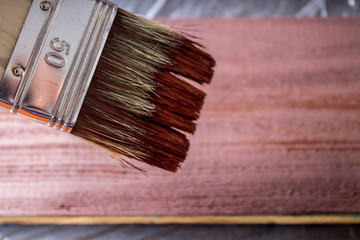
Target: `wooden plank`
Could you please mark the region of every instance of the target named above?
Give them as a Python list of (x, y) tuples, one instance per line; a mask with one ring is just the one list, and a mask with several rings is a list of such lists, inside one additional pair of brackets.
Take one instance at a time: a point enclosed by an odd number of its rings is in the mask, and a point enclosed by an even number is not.
[[(138, 164), (148, 170), (147, 176), (133, 169), (123, 169), (114, 161), (105, 156), (102, 151), (72, 136), (4, 112), (0, 112), (0, 215), (3, 222), (30, 217), (39, 223), (48, 216), (59, 217), (59, 222), (73, 219), (79, 216), (109, 219), (113, 216), (131, 221), (128, 217), (145, 216), (181, 217), (188, 216), (232, 216), (245, 220), (240, 215), (259, 215), (284, 216), (296, 214), (360, 214), (360, 19), (356, 18), (332, 19), (213, 19), (165, 21), (169, 25), (200, 31), (188, 32), (201, 36), (218, 63), (213, 84), (205, 89), (209, 94), (195, 136), (191, 137), (192, 144), (188, 159), (179, 173), (173, 174)], [(78, 217), (79, 222), (86, 218)]]
[(298, 224), (360, 224), (360, 216), (342, 215), (324, 215), (290, 216), (283, 216), (267, 215), (265, 216), (57, 216), (17, 217), (0, 217), (0, 224), (21, 224), (32, 225), (39, 224), (78, 225), (109, 224), (289, 224), (293, 225)]

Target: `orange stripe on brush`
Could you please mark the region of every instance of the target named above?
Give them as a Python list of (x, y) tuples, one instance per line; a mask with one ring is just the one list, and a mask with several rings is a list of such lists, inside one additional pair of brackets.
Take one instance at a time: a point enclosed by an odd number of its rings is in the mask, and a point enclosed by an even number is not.
[(41, 122), (45, 123), (45, 124), (49, 122), (49, 119), (47, 118), (40, 117), (36, 115), (32, 114), (21, 109), (19, 109), (18, 112), (18, 114), (20, 114), (24, 116), (35, 120)]
[(7, 104), (0, 102), (0, 107), (5, 109), (10, 110), (12, 107), (12, 105)]

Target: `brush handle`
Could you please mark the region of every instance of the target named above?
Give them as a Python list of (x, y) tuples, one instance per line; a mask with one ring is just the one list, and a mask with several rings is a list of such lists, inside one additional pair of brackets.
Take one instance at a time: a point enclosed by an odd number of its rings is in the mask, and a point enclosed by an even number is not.
[(17, 40), (19, 34), (26, 17), (31, 4), (31, 0), (0, 0), (1, 11), (0, 12), (0, 65), (0, 79), (1, 79), (10, 57)]

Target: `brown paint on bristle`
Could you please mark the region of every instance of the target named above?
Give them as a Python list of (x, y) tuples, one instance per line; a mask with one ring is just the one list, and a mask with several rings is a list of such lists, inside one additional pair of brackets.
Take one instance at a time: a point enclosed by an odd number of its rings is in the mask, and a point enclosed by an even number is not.
[(209, 54), (202, 50), (202, 46), (175, 32), (161, 25), (119, 9), (102, 54), (75, 126), (72, 132), (75, 135), (97, 144), (119, 160), (128, 163), (123, 157), (132, 158), (174, 172), (180, 167), (180, 163), (184, 161), (190, 144), (183, 132), (194, 133), (196, 126), (194, 121), (198, 119), (205, 97), (205, 93), (182, 79), (183, 78), (200, 83), (210, 83), (213, 73), (215, 62)]

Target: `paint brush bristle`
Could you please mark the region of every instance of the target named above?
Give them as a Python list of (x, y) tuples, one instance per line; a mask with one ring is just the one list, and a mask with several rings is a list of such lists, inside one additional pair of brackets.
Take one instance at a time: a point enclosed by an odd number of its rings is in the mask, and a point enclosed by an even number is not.
[(205, 93), (187, 82), (183, 78), (200, 83), (210, 83), (213, 73), (215, 62), (211, 56), (203, 50), (201, 46), (186, 37), (159, 24), (119, 9), (107, 40), (96, 70), (80, 112), (77, 122), (71, 133), (96, 144), (124, 163), (128, 163), (123, 156), (141, 161), (160, 168), (175, 172), (186, 157), (189, 146), (189, 141), (184, 133), (194, 133), (196, 126), (195, 122), (199, 117), (201, 108), (203, 104)]

